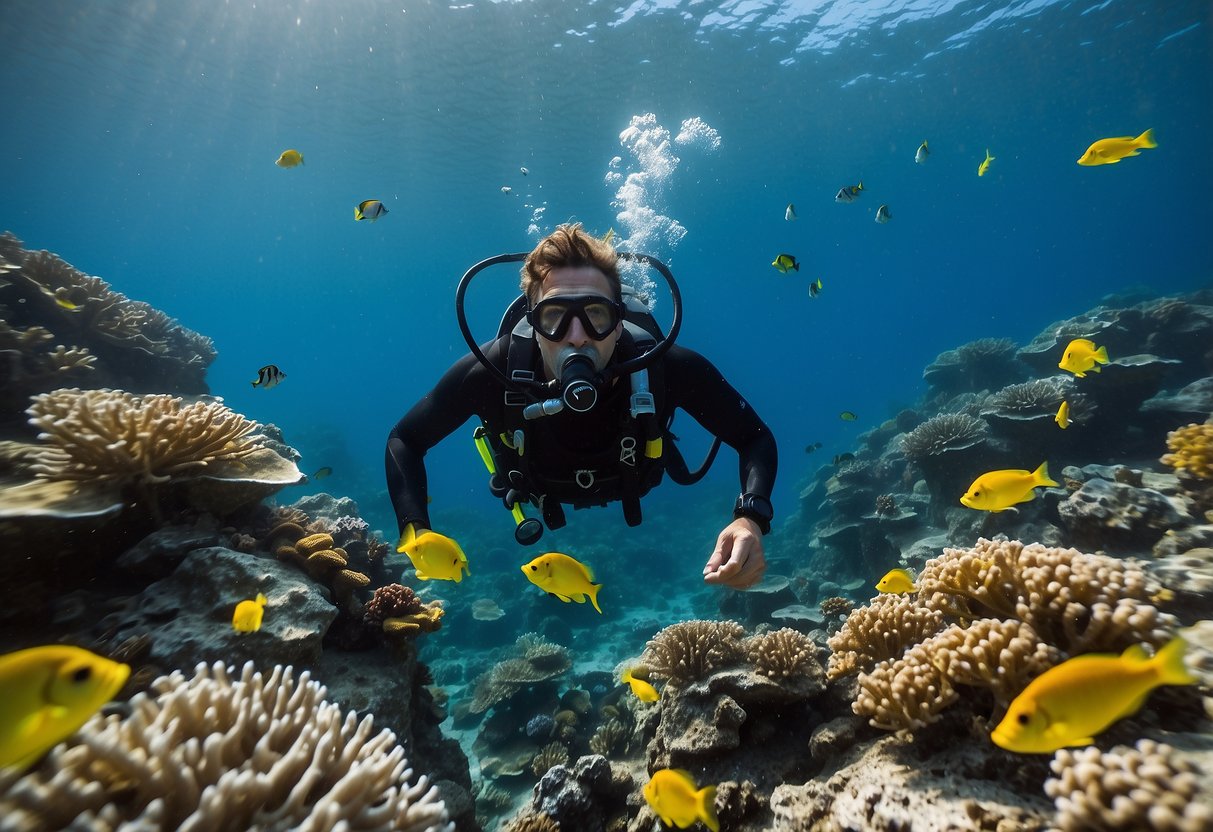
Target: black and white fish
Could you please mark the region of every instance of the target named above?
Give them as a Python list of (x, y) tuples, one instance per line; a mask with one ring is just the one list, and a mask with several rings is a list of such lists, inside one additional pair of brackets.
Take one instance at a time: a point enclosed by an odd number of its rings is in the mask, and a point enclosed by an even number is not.
[(258, 378), (252, 381), (252, 386), (268, 389), (273, 387), (280, 383), (287, 375), (280, 370), (278, 366), (272, 364), (262, 367), (258, 372)]

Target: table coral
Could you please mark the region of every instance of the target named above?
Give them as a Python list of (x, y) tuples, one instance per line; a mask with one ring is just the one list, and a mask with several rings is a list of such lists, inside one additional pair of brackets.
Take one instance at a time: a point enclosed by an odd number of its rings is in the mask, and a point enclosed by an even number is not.
[(1199, 479), (1213, 479), (1213, 421), (1208, 421), (1203, 424), (1190, 424), (1170, 432), (1167, 436), (1167, 446), (1170, 452), (1161, 457), (1160, 462), (1176, 469), (1185, 471)]
[(371, 716), (360, 719), (326, 700), (326, 690), (305, 672), (297, 678), (281, 665), (263, 676), (249, 662), (241, 670), (200, 664), (191, 679), (177, 671), (152, 683), (154, 694), (138, 694), (131, 700), (129, 716), (94, 716), (69, 743), (57, 746), (39, 768), (18, 779), (8, 775), (0, 784), (0, 810), (8, 829), (23, 831), (50, 828), (157, 828), (190, 830), (267, 828), (400, 830), (410, 832), (453, 832), (437, 789), (423, 776), (416, 779), (392, 731), (374, 732)]
[(1213, 796), (1198, 794), (1197, 769), (1181, 758), (1171, 746), (1142, 738), (1133, 749), (1121, 746), (1105, 752), (1094, 746), (1078, 749), (1060, 749), (1054, 756), (1050, 766), (1055, 776), (1045, 782), (1045, 792), (1054, 799), (1058, 812), (1055, 825), (1063, 832), (1080, 832), (1084, 830), (1165, 830), (1177, 832), (1210, 832), (1213, 828)]

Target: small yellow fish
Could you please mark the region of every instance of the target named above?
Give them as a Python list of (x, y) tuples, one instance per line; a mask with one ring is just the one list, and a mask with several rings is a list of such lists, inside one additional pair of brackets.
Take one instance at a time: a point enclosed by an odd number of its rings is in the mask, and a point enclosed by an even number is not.
[(1165, 685), (1189, 685), (1196, 681), (1185, 668), (1183, 658), (1186, 642), (1177, 635), (1151, 658), (1140, 645), (1129, 646), (1122, 654), (1085, 654), (1070, 659), (1046, 671), (1031, 682), (1010, 705), (1006, 715), (990, 735), (993, 742), (1001, 748), (1018, 753), (1051, 753), (1063, 747), (1088, 745), (1094, 742), (1094, 737), (1117, 721), (1138, 711), (1153, 688)]
[(1072, 340), (1065, 349), (1062, 359), (1059, 363), (1059, 368), (1071, 372), (1077, 377), (1085, 377), (1086, 372), (1101, 372), (1099, 364), (1108, 364), (1109, 358), (1105, 346), (1097, 349), (1093, 341), (1081, 338)]
[(991, 155), (988, 148), (986, 150), (986, 158), (979, 166), (977, 174), (980, 177), (985, 175), (989, 168), (991, 162), (996, 158)]
[(535, 585), (566, 602), (574, 601), (584, 603), (587, 595), (597, 612), (603, 613), (596, 599), (602, 584), (593, 584), (594, 577), (588, 566), (567, 555), (555, 552), (550, 552), (539, 556), (521, 567), (522, 572)]
[(261, 628), (265, 606), (268, 600), (262, 593), (258, 593), (255, 599), (248, 599), (240, 601), (235, 608), (232, 619), (232, 626), (235, 631), (244, 633), (255, 632)]
[(966, 494), (960, 498), (960, 502), (971, 509), (997, 512), (1005, 510), (1016, 504), (1033, 500), (1035, 496), (1034, 488), (1042, 486), (1059, 486), (1049, 477), (1046, 460), (1034, 471), (1019, 469), (1007, 469), (988, 472), (978, 477), (972, 484)]
[(621, 681), (630, 685), (633, 694), (640, 700), (644, 702), (655, 702), (660, 699), (660, 695), (653, 685), (644, 679), (640, 679), (634, 676), (631, 670), (626, 670), (621, 676)]
[(1063, 399), (1054, 418), (1060, 429), (1067, 429), (1071, 423), (1070, 414), (1070, 406), (1068, 402)]
[(456, 541), (444, 535), (431, 531), (427, 531), (417, 536), (414, 527), (410, 522), (401, 538), (397, 550), (407, 555), (415, 568), (417, 578), (421, 580), (451, 580), (457, 583), (461, 582), (464, 572), (470, 573), (466, 556)]
[(1156, 148), (1158, 146), (1154, 138), (1152, 129), (1148, 129), (1136, 137), (1128, 136), (1100, 139), (1090, 145), (1083, 155), (1077, 160), (1077, 164), (1084, 166), (1095, 166), (1109, 164), (1115, 164), (1125, 158), (1139, 155), (1140, 149)]
[(855, 421), (859, 418), (856, 414), (850, 411), (843, 411), (839, 413), (839, 418), (844, 421)]
[(274, 164), (283, 168), (292, 168), (303, 164), (304, 160), (302, 155), (299, 151), (292, 149), (284, 150)]
[(388, 213), (388, 209), (378, 200), (365, 200), (354, 208), (354, 217), (356, 221), (368, 219), (374, 222), (380, 217)]
[(800, 267), (794, 255), (781, 253), (772, 261), (771, 265), (777, 269), (780, 273), (785, 274), (792, 270), (799, 271)]
[(912, 574), (904, 568), (894, 568), (885, 574), (874, 587), (881, 593), (896, 594), (904, 594), (917, 591)]
[(330, 466), (325, 466), (318, 469), (311, 475), (310, 479), (315, 480), (325, 479), (333, 473), (333, 468)]
[(130, 675), (130, 667), (74, 646), (50, 645), (17, 651), (0, 657), (0, 767), (28, 767), (56, 744), (74, 733), (123, 687)]
[(665, 768), (655, 771), (643, 788), (645, 800), (664, 824), (682, 829), (688, 828), (698, 820), (713, 832), (719, 832), (720, 826), (715, 810), (716, 786), (707, 786), (698, 790), (691, 774), (685, 770)]

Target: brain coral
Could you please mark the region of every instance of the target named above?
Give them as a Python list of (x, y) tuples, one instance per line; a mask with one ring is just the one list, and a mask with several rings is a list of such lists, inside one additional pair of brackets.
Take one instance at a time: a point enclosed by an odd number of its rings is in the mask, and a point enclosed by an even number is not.
[(265, 677), (248, 662), (239, 675), (219, 663), (199, 666), (190, 680), (178, 671), (153, 683), (154, 696), (140, 692), (130, 701), (130, 716), (95, 716), (82, 728), (74, 743), (57, 746), (39, 767), (24, 777), (0, 779), (0, 811), (7, 829), (23, 832), (51, 828), (216, 830), (276, 829), (325, 830), (350, 829), (417, 832), (453, 832), (444, 804), (423, 775), (416, 780), (392, 731), (373, 732), (371, 716), (361, 719), (324, 700), (326, 689), (303, 674), (296, 680), (290, 668), (277, 667)]

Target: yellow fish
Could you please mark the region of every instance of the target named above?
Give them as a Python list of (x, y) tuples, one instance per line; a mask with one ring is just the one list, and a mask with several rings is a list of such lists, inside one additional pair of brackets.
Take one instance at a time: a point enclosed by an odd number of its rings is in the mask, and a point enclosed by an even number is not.
[(621, 676), (621, 681), (630, 685), (633, 694), (639, 699), (644, 702), (655, 702), (660, 699), (660, 695), (654, 686), (644, 679), (635, 678), (631, 670), (626, 670)]
[(1100, 139), (1090, 145), (1083, 155), (1077, 160), (1077, 164), (1084, 166), (1095, 166), (1109, 164), (1115, 164), (1127, 157), (1139, 155), (1140, 149), (1157, 148), (1152, 129), (1148, 129), (1136, 137), (1128, 136)]
[(1151, 658), (1140, 645), (1129, 646), (1122, 654), (1084, 654), (1068, 660), (1048, 670), (1033, 680), (1011, 704), (1004, 718), (991, 734), (991, 740), (1000, 747), (1018, 753), (1051, 753), (1063, 747), (1092, 744), (1095, 736), (1117, 721), (1138, 711), (1153, 688), (1165, 685), (1188, 685), (1196, 682), (1182, 663), (1186, 642), (1177, 635)]
[(794, 255), (781, 253), (772, 261), (771, 265), (777, 269), (780, 273), (785, 274), (792, 270), (799, 271), (800, 266)]
[(586, 565), (567, 555), (554, 552), (549, 552), (538, 557), (521, 567), (522, 571), (531, 582), (545, 591), (556, 596), (566, 603), (572, 601), (583, 604), (588, 596), (595, 609), (602, 614), (596, 598), (602, 584), (591, 583), (594, 579), (592, 572)]
[(1105, 364), (1110, 361), (1105, 346), (1097, 349), (1093, 341), (1081, 338), (1072, 340), (1065, 349), (1062, 359), (1059, 363), (1059, 368), (1071, 372), (1077, 377), (1085, 377), (1086, 372), (1100, 372), (1099, 364)]
[(74, 733), (123, 687), (130, 674), (130, 667), (74, 646), (50, 645), (17, 651), (0, 657), (0, 768), (12, 766), (22, 768), (29, 766), (56, 744)]
[(720, 828), (714, 805), (716, 797), (716, 786), (707, 786), (698, 790), (691, 774), (684, 770), (667, 768), (656, 771), (642, 790), (647, 802), (663, 823), (683, 829), (687, 828), (699, 820), (713, 832), (719, 832)]
[(232, 620), (232, 626), (236, 631), (245, 633), (258, 631), (261, 626), (267, 598), (259, 592), (254, 600), (243, 600), (236, 605)]
[(293, 149), (289, 149), (282, 152), (280, 156), (275, 163), (278, 166), (284, 168), (292, 168), (303, 164), (304, 160), (302, 154), (298, 151)]
[(973, 509), (996, 512), (1005, 510), (1016, 504), (1033, 500), (1035, 496), (1034, 488), (1041, 486), (1059, 486), (1049, 477), (1046, 460), (1034, 471), (1019, 469), (1007, 469), (988, 472), (978, 477), (960, 499), (961, 504)]
[(1055, 417), (1055, 421), (1061, 429), (1067, 429), (1071, 423), (1070, 414), (1070, 407), (1068, 401), (1063, 400), (1060, 405)]
[(991, 155), (988, 148), (986, 150), (986, 158), (979, 166), (977, 174), (980, 177), (985, 175), (989, 168), (991, 162), (996, 158)]
[(913, 584), (913, 576), (907, 570), (900, 568), (894, 568), (885, 574), (874, 587), (881, 593), (898, 594), (904, 594), (917, 591), (917, 587)]
[(444, 535), (431, 531), (427, 531), (417, 536), (414, 527), (410, 522), (406, 527), (396, 551), (403, 552), (409, 557), (416, 571), (417, 578), (421, 580), (451, 580), (457, 583), (461, 582), (464, 572), (470, 573), (466, 556), (456, 541)]

